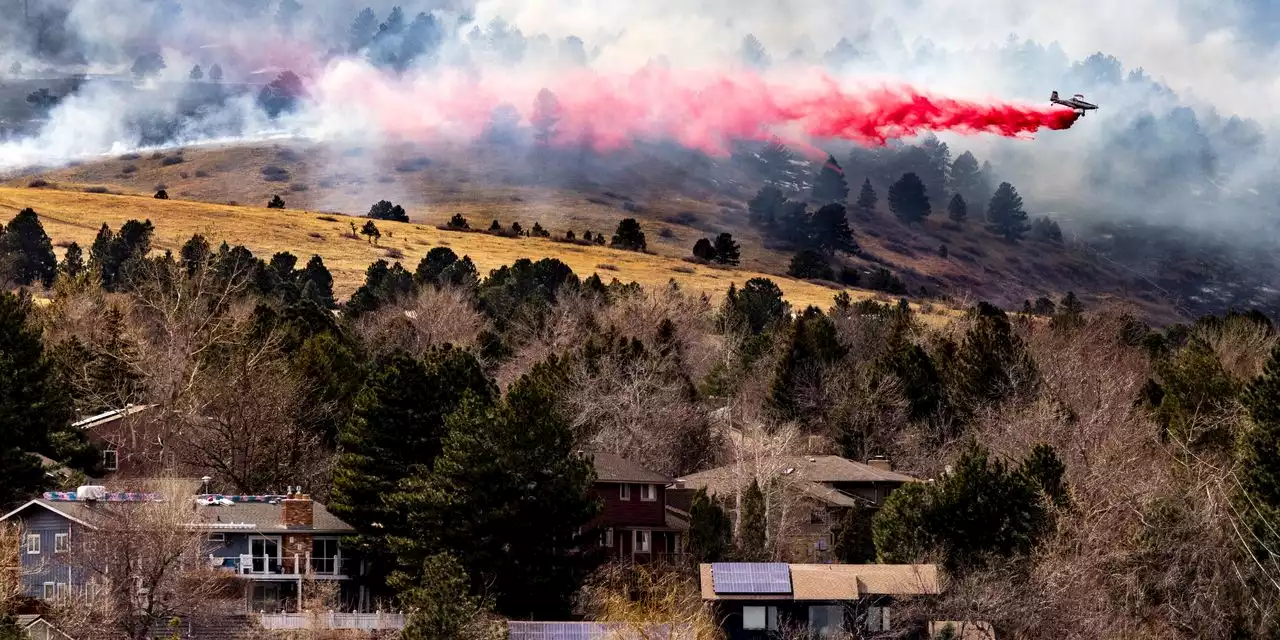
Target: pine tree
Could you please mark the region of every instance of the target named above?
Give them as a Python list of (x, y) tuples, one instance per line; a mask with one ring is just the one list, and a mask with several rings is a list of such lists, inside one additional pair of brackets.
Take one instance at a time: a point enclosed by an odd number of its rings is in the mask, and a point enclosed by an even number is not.
[(438, 284), (441, 276), (446, 269), (458, 261), (458, 257), (454, 251), (447, 247), (435, 247), (428, 252), (419, 263), (415, 271), (414, 279), (421, 285), (430, 284)]
[(514, 221), (511, 225), (511, 231), (513, 235), (520, 236), (524, 234), (523, 228), (518, 221)]
[(203, 71), (199, 65), (194, 65), (189, 74), (189, 79), (193, 81), (199, 81), (203, 79), (204, 75)]
[(610, 247), (621, 249), (636, 251), (644, 251), (646, 247), (645, 237), (637, 220), (633, 218), (626, 218), (620, 222), (610, 243)]
[(599, 558), (581, 551), (586, 538), (577, 532), (599, 513), (593, 466), (587, 457), (579, 454), (573, 427), (559, 411), (556, 397), (567, 380), (562, 365), (554, 360), (540, 365), (511, 385), (504, 400), (495, 404), (464, 400), (460, 408), (448, 418), (448, 434), (433, 469), (422, 468), (396, 497), (395, 504), (410, 517), (411, 533), (394, 541), (403, 561), (446, 548), (458, 558), (472, 578), (473, 589), (485, 588), (494, 593), (497, 612), (514, 618), (555, 619), (571, 614), (572, 598)]
[(405, 210), (399, 205), (395, 205), (389, 201), (383, 200), (372, 205), (366, 217), (376, 220), (386, 220), (404, 222), (409, 222), (409, 218)]
[(781, 190), (771, 185), (762, 188), (748, 203), (749, 221), (756, 226), (770, 229), (780, 221), (786, 200)]
[(1061, 229), (1057, 222), (1045, 216), (1037, 217), (1032, 223), (1029, 230), (1032, 238), (1036, 240), (1062, 245), (1064, 238)]
[(972, 313), (975, 321), (966, 334), (956, 355), (954, 364), (957, 390), (973, 405), (984, 405), (997, 403), (1009, 397), (1029, 390), (1035, 386), (1037, 378), (1035, 365), (1019, 336), (1014, 332), (1006, 314), (983, 301)]
[(955, 159), (951, 166), (950, 179), (950, 189), (961, 196), (966, 200), (980, 203), (985, 200), (983, 179), (978, 161), (971, 152), (966, 151)]
[(787, 275), (798, 279), (817, 279), (831, 281), (835, 279), (835, 274), (823, 253), (810, 249), (806, 249), (797, 253), (790, 262)]
[(987, 229), (991, 232), (1004, 237), (1009, 241), (1015, 241), (1021, 239), (1029, 228), (1026, 222), (1028, 215), (1023, 209), (1023, 201), (1014, 188), (1010, 183), (1006, 182), (1000, 184), (988, 205), (987, 212)]
[(744, 562), (764, 562), (769, 560), (770, 556), (768, 545), (765, 497), (758, 481), (753, 479), (751, 484), (743, 493), (741, 500), (741, 510), (738, 522), (736, 560)]
[(753, 34), (747, 34), (743, 39), (740, 51), (740, 57), (744, 65), (751, 69), (760, 70), (766, 69), (770, 64), (770, 57), (763, 45)]
[(215, 82), (221, 82), (223, 78), (223, 71), (219, 64), (213, 64), (210, 69), (208, 76), (210, 81)]
[(471, 582), (462, 564), (447, 551), (427, 557), (415, 571), (419, 578), (412, 579), (403, 574), (397, 575), (391, 586), (398, 592), (400, 602), (411, 612), (399, 637), (404, 640), (493, 640), (493, 633), (489, 630), (487, 617), (493, 605), (491, 598), (469, 595), (472, 589)]
[(858, 499), (855, 506), (847, 508), (834, 532), (833, 554), (838, 562), (848, 564), (875, 563), (876, 553), (872, 529), (872, 520), (874, 512), (866, 503)]
[(822, 207), (814, 213), (810, 222), (814, 244), (821, 250), (831, 254), (838, 252), (855, 253), (858, 248), (848, 223), (845, 205), (837, 203), (830, 203)]
[(1264, 562), (1273, 563), (1279, 560), (1280, 536), (1274, 524), (1280, 520), (1280, 452), (1280, 345), (1272, 348), (1261, 374), (1250, 383), (1242, 397), (1253, 425), (1243, 433), (1239, 454), (1240, 474), (1240, 496), (1237, 500), (1241, 512), (1257, 538), (1253, 546)]
[(73, 242), (68, 245), (62, 262), (59, 267), (59, 272), (68, 279), (75, 279), (85, 272), (86, 268), (83, 257), (83, 251), (77, 243)]
[(303, 295), (325, 309), (333, 309), (337, 307), (333, 292), (333, 278), (320, 256), (313, 255), (300, 274), (299, 284), (302, 288)]
[(28, 208), (20, 211), (10, 222), (0, 240), (0, 264), (8, 263), (13, 270), (11, 276), (18, 285), (29, 285), (38, 282), (50, 287), (57, 273), (57, 261), (51, 241), (45, 232), (37, 214), (34, 210)]
[(888, 200), (891, 211), (901, 220), (907, 224), (920, 223), (930, 214), (931, 210), (930, 202), (924, 184), (915, 173), (906, 173), (889, 188)]
[(404, 512), (396, 508), (390, 499), (421, 464), (430, 467), (443, 450), (446, 417), (465, 401), (480, 404), (493, 403), (498, 391), (474, 357), (459, 349), (446, 347), (432, 350), (422, 361), (402, 351), (381, 356), (371, 365), (369, 378), (355, 397), (351, 420), (340, 428), (339, 439), (342, 453), (337, 458), (329, 509), (356, 528), (358, 545), (383, 573), (392, 568), (386, 536), (408, 535), (412, 530)]
[(716, 238), (714, 245), (714, 254), (711, 259), (720, 264), (735, 266), (740, 263), (740, 247), (738, 243), (734, 241), (732, 235), (728, 233), (721, 233)]
[(849, 189), (842, 169), (834, 156), (829, 155), (828, 159), (821, 168), (814, 182), (813, 191), (813, 199), (820, 203), (843, 203), (847, 200)]
[(705, 488), (700, 488), (694, 495), (689, 513), (688, 550), (696, 561), (702, 563), (719, 562), (727, 559), (733, 550), (732, 533), (733, 529), (731, 520), (719, 503), (709, 496)]
[(759, 175), (768, 185), (781, 188), (795, 188), (795, 184), (800, 181), (795, 162), (795, 154), (775, 136), (761, 149), (756, 160), (756, 168)]
[(278, 195), (274, 195), (267, 205), (267, 208), (272, 209), (285, 209), (285, 203), (283, 199)]
[(543, 147), (549, 146), (557, 124), (564, 116), (563, 108), (555, 94), (543, 87), (535, 99), (533, 114), (530, 118), (530, 123), (534, 127), (537, 144)]
[(378, 26), (376, 15), (372, 9), (367, 7), (359, 13), (348, 30), (348, 41), (349, 51), (353, 53), (365, 48), (373, 39)]
[(951, 221), (958, 223), (962, 223), (968, 218), (967, 205), (961, 194), (957, 192), (953, 196), (948, 205), (948, 216)]
[(857, 210), (865, 216), (871, 216), (874, 212), (878, 197), (868, 177), (863, 183), (857, 200), (855, 205)]
[(706, 238), (700, 238), (693, 247), (692, 252), (694, 256), (703, 260), (710, 261), (714, 260), (716, 256), (716, 251), (711, 242)]
[(1053, 317), (1050, 323), (1053, 328), (1061, 330), (1068, 330), (1077, 328), (1084, 324), (1083, 312), (1085, 308), (1073, 291), (1068, 291), (1057, 307), (1058, 311)]
[(381, 234), (377, 227), (372, 220), (368, 220), (361, 229), (360, 233), (368, 238), (371, 244), (376, 244), (381, 235)]
[(461, 213), (457, 213), (452, 216), (447, 225), (449, 228), (456, 229), (469, 229), (468, 223), (465, 217), (463, 217)]

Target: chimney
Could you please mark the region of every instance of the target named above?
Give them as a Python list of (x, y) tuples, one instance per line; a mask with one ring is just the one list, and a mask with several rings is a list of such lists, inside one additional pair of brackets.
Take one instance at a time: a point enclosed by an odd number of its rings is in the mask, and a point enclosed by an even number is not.
[(868, 460), (867, 463), (871, 467), (881, 471), (890, 472), (892, 471), (891, 463), (889, 459), (883, 456), (875, 456)]
[(311, 528), (313, 524), (313, 504), (308, 494), (300, 493), (289, 493), (282, 502), (282, 524), (287, 528)]

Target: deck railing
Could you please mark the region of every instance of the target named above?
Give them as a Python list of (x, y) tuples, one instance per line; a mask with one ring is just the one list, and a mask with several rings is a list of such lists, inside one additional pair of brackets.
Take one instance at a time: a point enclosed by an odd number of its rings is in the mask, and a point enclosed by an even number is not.
[(370, 630), (403, 629), (405, 625), (405, 614), (397, 612), (354, 613), (326, 612), (316, 613), (305, 612), (301, 613), (264, 613), (258, 615), (258, 621), (264, 629), (275, 630), (305, 629), (309, 630), (322, 629), (349, 629)]

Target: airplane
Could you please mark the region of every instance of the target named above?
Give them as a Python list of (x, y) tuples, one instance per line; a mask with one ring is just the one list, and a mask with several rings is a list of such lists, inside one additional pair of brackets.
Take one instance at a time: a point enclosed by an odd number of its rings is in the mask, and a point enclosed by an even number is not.
[(1056, 90), (1051, 93), (1050, 102), (1069, 107), (1075, 110), (1080, 116), (1084, 116), (1086, 111), (1091, 110), (1095, 110), (1099, 107), (1083, 100), (1084, 96), (1081, 94), (1075, 94), (1072, 98), (1064, 100), (1059, 98), (1059, 94)]

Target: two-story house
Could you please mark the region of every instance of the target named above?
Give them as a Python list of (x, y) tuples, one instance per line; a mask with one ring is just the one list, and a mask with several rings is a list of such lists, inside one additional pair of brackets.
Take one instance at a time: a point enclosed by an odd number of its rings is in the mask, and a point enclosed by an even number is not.
[(765, 485), (781, 487), (788, 500), (787, 508), (775, 511), (786, 513), (789, 520), (785, 526), (793, 557), (813, 562), (830, 562), (833, 530), (848, 509), (861, 505), (877, 508), (892, 491), (906, 483), (917, 482), (916, 478), (893, 471), (889, 459), (876, 458), (863, 463), (832, 455), (776, 456), (750, 465), (727, 465), (693, 474), (675, 480), (675, 485), (669, 493), (672, 506), (687, 511), (696, 490), (702, 489), (724, 501), (732, 512), (737, 497), (754, 479)]
[(667, 488), (674, 480), (614, 454), (602, 452), (590, 452), (585, 454), (592, 458), (597, 478), (595, 488), (603, 506), (601, 514), (587, 526), (587, 530), (600, 530), (600, 545), (606, 548), (613, 559), (645, 562), (674, 559), (683, 554), (684, 536), (688, 529), (688, 521), (676, 510), (669, 508), (667, 502)]
[[(203, 537), (203, 555), (212, 566), (226, 572), (239, 583), (247, 611), (295, 611), (304, 580), (337, 581), (343, 609), (358, 609), (369, 604), (367, 596), (349, 582), (359, 572), (359, 562), (343, 554), (341, 539), (355, 530), (305, 494), (242, 496), (205, 495), (193, 496), (191, 527)], [(101, 487), (82, 487), (75, 492), (49, 492), (0, 517), (0, 521), (16, 521), (20, 523), (22, 578), (27, 597), (49, 599), (76, 592), (87, 584), (88, 576), (74, 561), (72, 539), (91, 534), (103, 525), (102, 512), (107, 503), (128, 503), (127, 508), (145, 509), (150, 502), (159, 499), (155, 494), (107, 492)]]

